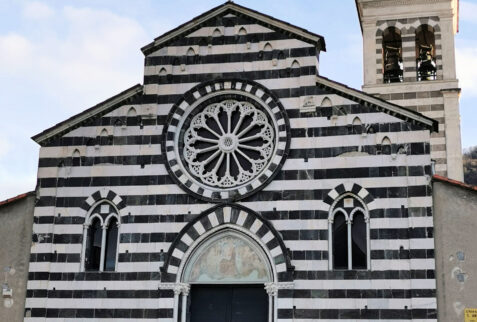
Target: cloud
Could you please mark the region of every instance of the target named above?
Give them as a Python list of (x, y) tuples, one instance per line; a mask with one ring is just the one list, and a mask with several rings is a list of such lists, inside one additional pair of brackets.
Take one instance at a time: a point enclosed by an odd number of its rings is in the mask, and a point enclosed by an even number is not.
[(471, 23), (477, 23), (477, 4), (468, 2), (466, 1), (460, 1), (459, 6), (459, 20)]
[(475, 71), (477, 70), (477, 60), (474, 58), (477, 57), (477, 47), (457, 47), (456, 52), (456, 57), (457, 77), (464, 94), (468, 97), (477, 97), (477, 75)]
[(0, 34), (0, 68), (2, 72), (16, 72), (20, 69), (25, 68), (33, 53), (33, 45), (28, 39), (21, 35), (13, 33), (2, 36)]
[(42, 2), (32, 1), (34, 2), (29, 2), (24, 6), (23, 11), (23, 15), (27, 18), (34, 20), (42, 20), (50, 18), (54, 15), (54, 10), (45, 4), (41, 3)]
[[(106, 10), (99, 10), (66, 6), (57, 12), (53, 20), (45, 21), (38, 21), (34, 23), (41, 32), (29, 34), (14, 34), (0, 35), (0, 79), (2, 73), (9, 72), (19, 79), (27, 79), (43, 90), (48, 97), (54, 100), (50, 106), (70, 109), (78, 112), (140, 81), (143, 57), (138, 49), (150, 40), (146, 32), (138, 22)], [(45, 15), (48, 7), (44, 7), (39, 3), (34, 2), (27, 5), (25, 11), (31, 16), (33, 12)]]

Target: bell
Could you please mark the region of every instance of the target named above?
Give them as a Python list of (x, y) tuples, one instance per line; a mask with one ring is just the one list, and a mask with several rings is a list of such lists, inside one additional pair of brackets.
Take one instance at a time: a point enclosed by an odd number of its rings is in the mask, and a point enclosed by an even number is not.
[(401, 63), (400, 49), (389, 46), (385, 46), (384, 76), (384, 80), (386, 83), (401, 82), (403, 73)]
[(432, 55), (432, 49), (433, 49), (432, 45), (428, 46), (424, 45), (420, 45), (418, 63), (417, 61), (418, 69), (418, 76), (419, 80), (431, 80), (435, 79), (436, 71), (437, 68)]

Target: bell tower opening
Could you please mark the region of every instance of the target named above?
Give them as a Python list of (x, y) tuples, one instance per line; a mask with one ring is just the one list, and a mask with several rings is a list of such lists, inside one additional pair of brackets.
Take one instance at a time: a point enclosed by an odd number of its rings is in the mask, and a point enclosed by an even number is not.
[(415, 46), (416, 52), (416, 58), (417, 80), (420, 81), (432, 80), (436, 80), (436, 74), (437, 70), (436, 66), (435, 43), (434, 29), (428, 25), (422, 25), (417, 28), (416, 33), (416, 42)]
[(383, 54), (383, 78), (385, 83), (389, 83), (402, 82), (403, 80), (402, 48), (402, 44), (401, 33), (397, 28), (393, 27), (389, 27), (384, 31), (383, 36), (383, 44), (382, 48)]

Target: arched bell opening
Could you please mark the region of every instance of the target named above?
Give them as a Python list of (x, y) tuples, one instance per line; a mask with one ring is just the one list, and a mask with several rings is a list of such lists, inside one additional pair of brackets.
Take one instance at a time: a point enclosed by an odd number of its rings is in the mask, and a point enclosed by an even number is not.
[(401, 31), (394, 27), (388, 27), (383, 33), (382, 47), (383, 57), (383, 75), (384, 83), (388, 83), (403, 82), (403, 74), (402, 51), (402, 44)]
[(428, 25), (420, 25), (416, 30), (416, 61), (417, 79), (418, 81), (435, 80), (436, 78), (437, 65), (436, 64), (435, 41), (434, 28)]

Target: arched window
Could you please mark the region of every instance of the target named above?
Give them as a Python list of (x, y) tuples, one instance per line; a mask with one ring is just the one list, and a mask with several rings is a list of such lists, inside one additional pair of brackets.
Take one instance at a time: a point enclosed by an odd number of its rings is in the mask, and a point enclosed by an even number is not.
[(384, 137), (382, 140), (381, 145), (381, 154), (388, 155), (390, 155), (392, 151), (391, 152), (391, 148), (392, 148), (390, 139), (388, 137)]
[(106, 201), (99, 201), (92, 209), (84, 224), (82, 262), (82, 270), (89, 271), (114, 271), (116, 267), (117, 251), (119, 228), (119, 217), (116, 208), (110, 203)]
[(298, 61), (296, 60), (294, 60), (291, 65), (291, 76), (294, 77), (299, 77), (300, 75), (301, 70), (300, 69), (300, 65)]
[(72, 155), (72, 166), (81, 166), (81, 157), (80, 153), (78, 149), (75, 149)]
[(366, 241), (367, 230), (366, 223), (364, 215), (359, 208), (352, 216), (351, 234), (352, 238), (352, 269), (367, 269), (367, 239)]
[(403, 80), (402, 48), (402, 43), (401, 34), (400, 30), (394, 27), (388, 27), (383, 33), (382, 49), (383, 57), (383, 74), (384, 82), (387, 83), (402, 82)]
[(336, 199), (330, 211), (329, 220), (329, 269), (370, 269), (370, 254), (369, 250), (370, 246), (369, 221), (369, 217), (364, 204), (359, 198), (350, 193), (347, 193)]
[(102, 241), (102, 223), (101, 218), (95, 217), (92, 221), (87, 232), (87, 244), (85, 262), (85, 269), (88, 271), (96, 271), (100, 270), (101, 249)]
[(434, 30), (431, 26), (427, 25), (422, 25), (416, 29), (416, 61), (417, 79), (418, 81), (435, 80), (436, 78), (436, 70), (435, 39)]
[(116, 218), (112, 217), (107, 224), (106, 235), (105, 264), (104, 271), (115, 271), (118, 239), (118, 222)]
[(348, 269), (348, 246), (347, 217), (344, 212), (339, 211), (335, 216), (333, 223), (333, 260), (333, 267), (336, 269)]

